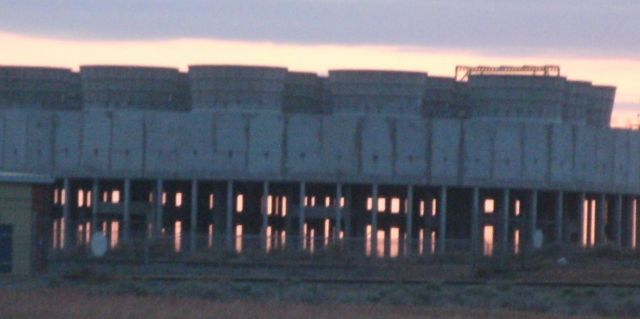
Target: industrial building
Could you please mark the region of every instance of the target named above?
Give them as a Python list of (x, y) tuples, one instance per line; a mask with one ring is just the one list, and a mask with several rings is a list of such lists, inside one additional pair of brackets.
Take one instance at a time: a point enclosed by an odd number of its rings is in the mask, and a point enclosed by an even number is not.
[(175, 250), (194, 251), (215, 246), (212, 242), (223, 242), (223, 249), (242, 250), (242, 238), (260, 238), (262, 250), (289, 247), (311, 250), (361, 238), (363, 253), (381, 256), (440, 253), (464, 249), (478, 254), (515, 253), (534, 247), (536, 242), (555, 242), (587, 247), (608, 243), (635, 249), (637, 242), (637, 199), (640, 194), (640, 132), (609, 128), (615, 88), (566, 79), (555, 66), (493, 67), (458, 67), (454, 78), (432, 77), (425, 73), (366, 70), (332, 70), (325, 76), (272, 67), (213, 65), (192, 65), (186, 73), (168, 67), (82, 66), (78, 73), (67, 69), (0, 66), (0, 170), (53, 176), (49, 230), (51, 248), (62, 251), (86, 246), (95, 230), (105, 232), (113, 247), (147, 238), (171, 237), (180, 240)]

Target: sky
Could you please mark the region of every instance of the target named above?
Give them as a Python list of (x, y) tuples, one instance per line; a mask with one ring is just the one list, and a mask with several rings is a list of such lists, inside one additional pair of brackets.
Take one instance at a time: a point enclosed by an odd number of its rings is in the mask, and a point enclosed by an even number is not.
[(595, 84), (618, 86), (612, 126), (625, 126), (637, 122), (640, 111), (640, 0), (539, 0), (535, 1), (513, 0), (255, 0), (221, 0), (141, 1), (137, 0), (83, 1), (59, 0), (40, 1), (24, 0), (16, 1), (0, 0), (0, 65), (46, 65), (78, 69), (79, 65), (104, 63), (113, 64), (173, 66), (185, 70), (189, 64), (236, 64), (285, 66), (292, 70), (312, 71), (324, 74), (330, 69), (355, 68), (423, 71), (433, 75), (454, 76), (455, 65), (511, 65), (560, 64), (562, 74), (570, 79), (591, 81)]

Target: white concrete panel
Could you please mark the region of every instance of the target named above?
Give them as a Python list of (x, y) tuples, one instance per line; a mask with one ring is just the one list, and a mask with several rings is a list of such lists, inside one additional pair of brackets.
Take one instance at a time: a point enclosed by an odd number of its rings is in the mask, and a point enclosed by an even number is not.
[(27, 159), (26, 149), (27, 137), (27, 113), (21, 110), (10, 110), (5, 113), (4, 138), (4, 169), (11, 171), (24, 171), (28, 168), (25, 164)]
[(465, 179), (474, 179), (472, 180), (488, 179), (491, 177), (493, 142), (495, 131), (494, 127), (495, 123), (481, 120), (477, 121), (472, 120), (463, 122), (464, 142), (463, 171), (463, 175)]
[(363, 118), (362, 122), (361, 141), (361, 166), (363, 175), (390, 176), (393, 174), (393, 157), (392, 130), (391, 121), (385, 117), (377, 116), (369, 116)]
[(522, 125), (515, 123), (496, 123), (495, 140), (494, 144), (493, 180), (503, 180), (516, 181), (521, 178), (522, 168)]
[(55, 170), (59, 172), (69, 172), (76, 171), (80, 165), (81, 144), (83, 123), (83, 115), (79, 112), (56, 112), (54, 118), (54, 129), (55, 133), (54, 150), (54, 162)]
[(457, 180), (459, 176), (460, 152), (460, 143), (461, 137), (462, 121), (449, 119), (435, 119), (431, 121), (431, 139), (430, 144), (431, 146), (430, 159), (431, 167), (429, 169), (432, 180), (448, 180), (452, 181)]
[(618, 187), (626, 187), (628, 180), (628, 176), (630, 169), (630, 165), (629, 158), (630, 154), (629, 143), (629, 132), (622, 130), (613, 130), (614, 138), (614, 181), (614, 185)]
[(286, 170), (290, 173), (307, 173), (311, 174), (321, 172), (326, 169), (322, 162), (322, 117), (315, 115), (291, 115), (287, 120), (286, 146), (287, 156), (285, 162)]
[(28, 113), (28, 124), (27, 131), (28, 135), (27, 144), (27, 166), (29, 170), (41, 173), (50, 173), (53, 167), (53, 113), (46, 111), (39, 112), (32, 112)]
[(106, 173), (109, 169), (109, 156), (111, 140), (111, 111), (92, 110), (84, 112), (82, 143), (81, 169), (90, 174), (101, 173)]
[(208, 172), (213, 170), (214, 153), (214, 128), (213, 113), (204, 111), (195, 112), (181, 113), (175, 116), (178, 120), (179, 130), (177, 137), (178, 142), (177, 146), (178, 152), (178, 166), (177, 171), (184, 173), (201, 173)]
[(177, 170), (177, 166), (179, 166), (178, 157), (178, 146), (180, 130), (178, 113), (174, 112), (147, 112), (145, 115), (145, 142), (146, 146), (144, 162), (144, 167), (147, 174), (154, 175), (167, 175), (174, 174)]
[(111, 164), (111, 172), (124, 173), (139, 174), (143, 172), (144, 146), (144, 142), (143, 138), (144, 132), (144, 113), (140, 111), (119, 111), (113, 113), (112, 123), (113, 127), (112, 131)]
[(249, 173), (259, 173), (276, 174), (281, 172), (282, 166), (282, 152), (284, 128), (284, 120), (281, 116), (275, 115), (252, 115), (249, 121), (249, 139), (248, 170)]
[(523, 128), (523, 134), (524, 140), (523, 169), (522, 176), (523, 180), (530, 181), (543, 182), (547, 180), (548, 172), (549, 146), (549, 130), (547, 125), (534, 123), (527, 123)]
[(593, 176), (597, 169), (596, 153), (597, 137), (593, 128), (580, 126), (576, 127), (575, 144), (575, 153), (574, 176), (576, 182), (590, 182), (595, 179)]
[(574, 149), (574, 130), (572, 126), (553, 125), (550, 128), (551, 139), (550, 137), (550, 181), (554, 183), (572, 183), (574, 178), (573, 172), (574, 170), (573, 165)]
[(248, 134), (248, 119), (240, 114), (229, 114), (218, 113), (214, 114), (215, 140), (214, 170), (228, 172), (244, 172), (247, 164)]
[(636, 131), (632, 131), (628, 133), (629, 135), (629, 160), (627, 180), (627, 185), (639, 192), (640, 184), (640, 132)]
[(409, 119), (399, 118), (395, 120), (395, 171), (397, 175), (424, 177), (426, 173), (428, 140), (427, 127), (427, 122), (421, 119)]
[(357, 133), (359, 122), (359, 117), (351, 115), (334, 115), (332, 116), (323, 116), (323, 122), (322, 139), (323, 147), (322, 156), (327, 172), (340, 175), (353, 175), (358, 173), (358, 150)]
[(597, 150), (596, 154), (597, 166), (597, 170), (593, 174), (595, 178), (595, 182), (604, 187), (608, 187), (613, 184), (614, 176), (614, 162), (615, 142), (614, 135), (610, 129), (599, 128), (595, 130), (597, 135)]

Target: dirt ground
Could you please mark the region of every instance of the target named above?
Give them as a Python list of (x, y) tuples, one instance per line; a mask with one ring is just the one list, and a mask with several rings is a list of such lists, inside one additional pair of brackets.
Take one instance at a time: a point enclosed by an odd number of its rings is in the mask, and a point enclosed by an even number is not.
[[(571, 318), (569, 316), (497, 309), (490, 310), (479, 308), (451, 307), (444, 308), (436, 307), (376, 304), (312, 304), (285, 302), (245, 301), (213, 301), (201, 298), (123, 295), (114, 296), (92, 295), (73, 289), (63, 288), (47, 289), (32, 291), (13, 291), (0, 288), (0, 318), (47, 318), (51, 319), (118, 318), (134, 318), (138, 319), (153, 318), (228, 318), (232, 319), (257, 318), (276, 318), (280, 319), (297, 318), (331, 319), (340, 318), (366, 319), (407, 318), (490, 318), (494, 319), (507, 318)], [(581, 315), (574, 318), (600, 318)]]

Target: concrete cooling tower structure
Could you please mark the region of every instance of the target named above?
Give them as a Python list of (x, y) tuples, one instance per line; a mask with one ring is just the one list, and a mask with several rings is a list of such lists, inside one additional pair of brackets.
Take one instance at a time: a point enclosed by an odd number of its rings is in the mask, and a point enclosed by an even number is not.
[(463, 250), (478, 254), (516, 254), (552, 242), (588, 247), (608, 243), (635, 249), (638, 239), (638, 197), (640, 193), (640, 132), (608, 127), (616, 88), (571, 80), (561, 76), (558, 67), (459, 67), (454, 78), (432, 77), (426, 73), (370, 70), (332, 70), (325, 76), (271, 67), (216, 65), (195, 65), (185, 73), (169, 68), (117, 66), (82, 66), (79, 72), (64, 69), (0, 66), (0, 167), (5, 171), (43, 174), (56, 177), (51, 190), (51, 248), (56, 252), (86, 247), (93, 233), (100, 230), (108, 236), (112, 250), (145, 237), (185, 239), (184, 243), (167, 250), (192, 251), (220, 246), (224, 249), (249, 250), (251, 237), (258, 240), (260, 249), (272, 250), (290, 247), (312, 251), (337, 243), (356, 242), (366, 255), (388, 256), (441, 253)]

